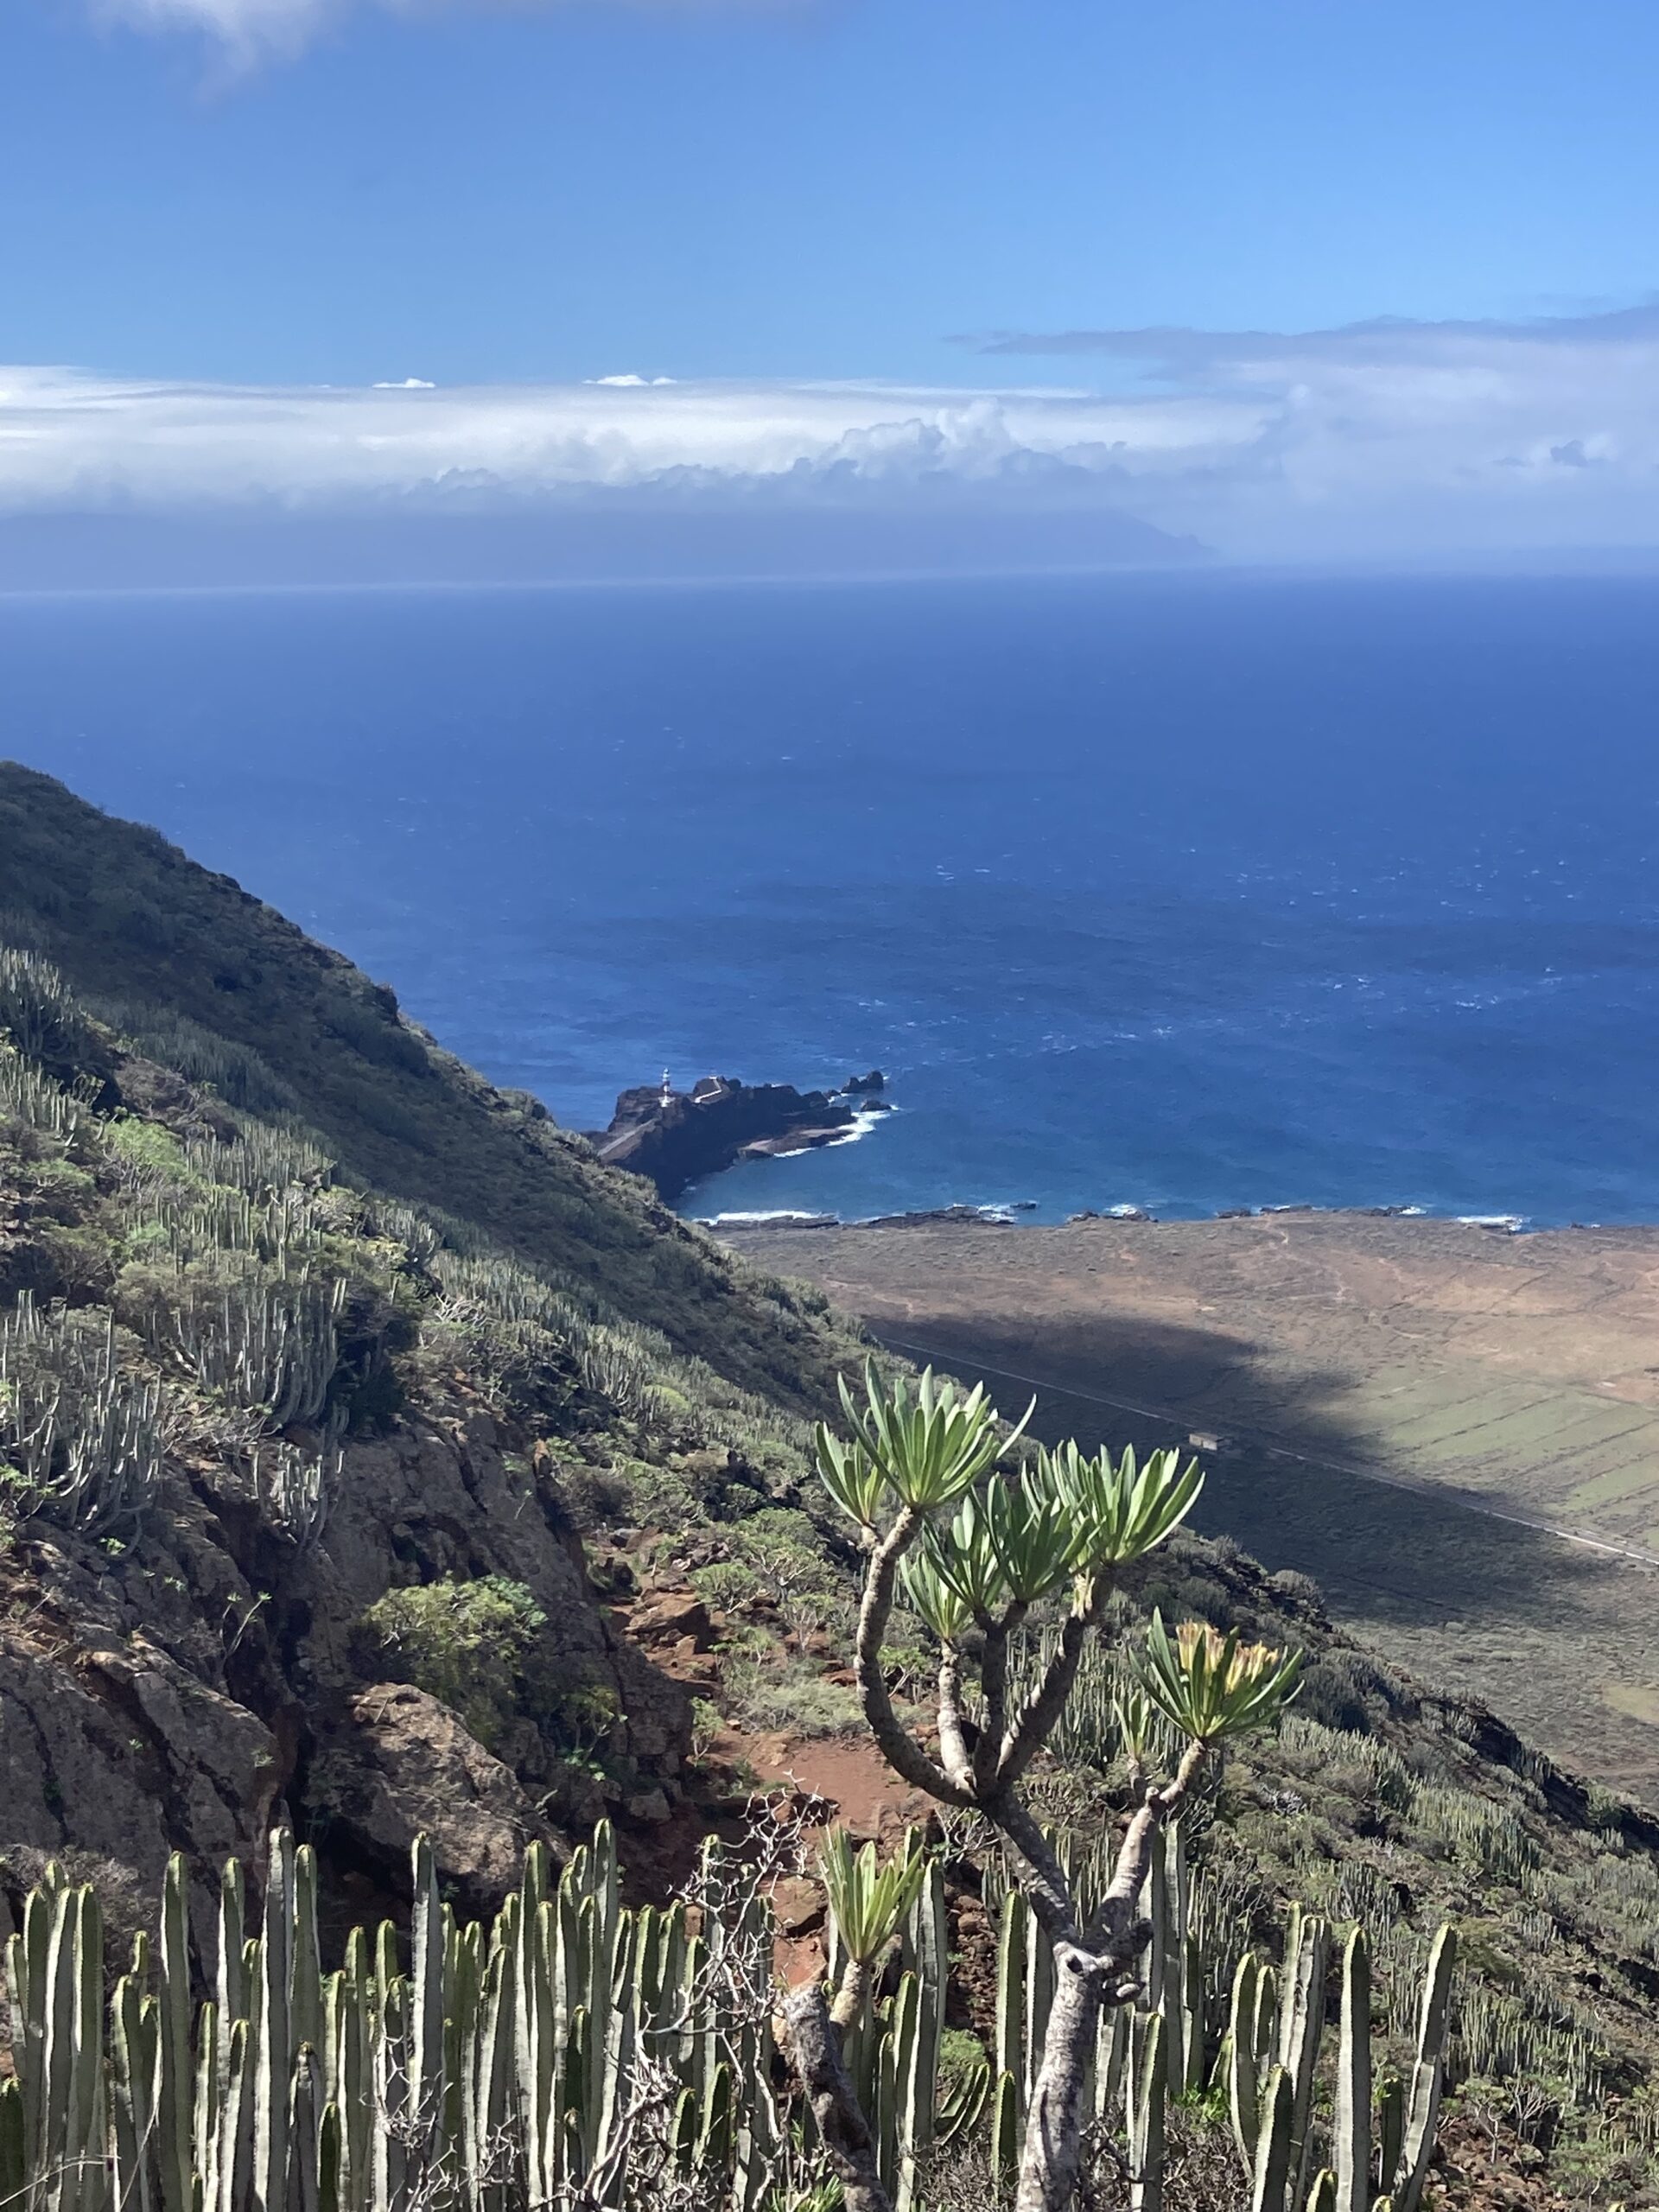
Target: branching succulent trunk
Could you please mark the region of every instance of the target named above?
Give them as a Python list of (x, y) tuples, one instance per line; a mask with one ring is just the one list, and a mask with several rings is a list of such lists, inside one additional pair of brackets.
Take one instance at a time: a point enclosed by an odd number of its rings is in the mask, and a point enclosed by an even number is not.
[(1043, 2057), (1031, 2099), (1016, 2200), (1016, 2212), (1071, 2212), (1077, 2186), (1085, 2120), (1085, 2096), (1103, 2000), (1114, 1975), (1109, 1961), (1095, 1951), (1065, 1942), (1056, 1947), (1054, 1993), (1044, 2042)]
[[(899, 1561), (920, 1530), (920, 1516), (906, 1511), (871, 1549), (856, 1638), (855, 1669), (863, 1711), (879, 1746), (894, 1771), (943, 1803), (976, 1808), (999, 1830), (1014, 1854), (1018, 1879), (1055, 1952), (1056, 1991), (1027, 2124), (1016, 2201), (1017, 2212), (1070, 2212), (1078, 2183), (1089, 2074), (1103, 2002), (1126, 2000), (1146, 1936), (1138, 1905), (1160, 1827), (1178, 1813), (1204, 1761), (1202, 1747), (1190, 1746), (1173, 1780), (1160, 1789), (1136, 1782), (1141, 1797), (1124, 1834), (1111, 1883), (1092, 1926), (1080, 1927), (1071, 1885), (1040, 1826), (1017, 1795), (1018, 1780), (1052, 1731), (1074, 1683), (1084, 1643), (1103, 1612), (1109, 1589), (1103, 1577), (1066, 1622), (1060, 1645), (1035, 1694), (1016, 1716), (1007, 1710), (1007, 1618), (990, 1628), (980, 1664), (986, 1724), (970, 1756), (964, 1735), (959, 1652), (945, 1648), (939, 1674), (939, 1763), (930, 1757), (897, 1718), (880, 1661)], [(842, 2060), (839, 2025), (847, 2009), (839, 1997), (833, 2012), (820, 1985), (791, 1994), (785, 2011), (797, 2069), (851, 2212), (889, 2212), (869, 2131)]]
[[(1070, 2212), (1077, 2191), (1090, 2075), (1103, 2003), (1123, 2004), (1138, 1993), (1137, 1962), (1149, 1936), (1139, 1904), (1160, 1828), (1178, 1815), (1212, 1741), (1260, 1718), (1294, 1677), (1276, 1654), (1188, 1623), (1171, 1643), (1156, 1613), (1148, 1633), (1147, 1697), (1189, 1743), (1174, 1779), (1159, 1788), (1132, 1762), (1133, 1808), (1100, 1910), (1084, 1925), (1067, 1872), (1019, 1790), (1023, 1777), (1049, 1742), (1073, 1691), (1086, 1646), (1104, 1621), (1120, 1571), (1157, 1547), (1185, 1517), (1203, 1481), (1196, 1466), (1166, 1451), (1138, 1470), (1133, 1454), (1085, 1459), (1073, 1445), (1038, 1459), (986, 1499), (976, 1489), (1009, 1446), (979, 1388), (965, 1399), (925, 1374), (916, 1389), (883, 1385), (869, 1368), (863, 1414), (844, 1381), (840, 1393), (857, 1442), (845, 1447), (819, 1429), (820, 1468), (832, 1495), (861, 1526), (868, 1556), (855, 1639), (855, 1675), (865, 1719), (888, 1765), (902, 1779), (948, 1807), (976, 1811), (1001, 1833), (1033, 1913), (1052, 1948), (1056, 1984), (1020, 2159), (1017, 2212)], [(851, 2212), (886, 2212), (867, 2122), (855, 2103), (839, 2047), (841, 2012), (817, 1982), (788, 1999), (787, 2016), (798, 2067)], [(906, 1569), (906, 1594), (939, 1640), (937, 1755), (898, 1717), (883, 1669), (883, 1647), (901, 1560), (921, 1541), (925, 1549)], [(1073, 1601), (1038, 1681), (1015, 1707), (1010, 1700), (1010, 1650), (1033, 1606), (1070, 1583)], [(970, 1713), (963, 1691), (969, 1625), (977, 1630), (978, 1711)], [(883, 1493), (898, 1509), (884, 1529)], [(960, 1510), (949, 1528), (937, 1517), (955, 1504)]]
[[(1054, 1939), (1055, 1985), (1040, 2067), (1029, 2107), (1016, 2199), (1016, 2212), (1070, 2212), (1077, 2193), (1086, 2120), (1086, 2094), (1102, 2004), (1123, 2001), (1135, 1993), (1134, 1974), (1149, 1933), (1140, 1916), (1140, 1902), (1160, 1829), (1178, 1813), (1202, 1765), (1205, 1752), (1196, 1745), (1185, 1755), (1175, 1779), (1163, 1789), (1149, 1790), (1128, 1822), (1109, 1886), (1092, 1926), (1084, 1932), (1069, 1929)], [(1064, 1877), (1029, 1814), (1010, 1799), (1008, 1807), (990, 1812), (1025, 1859), (1041, 1847), (1065, 1892)], [(1039, 1881), (1026, 1880), (1034, 1911), (1043, 1917), (1040, 1891), (1053, 1885), (1034, 1867)]]
[(783, 2011), (792, 2059), (820, 2133), (828, 2161), (842, 2185), (845, 2212), (892, 2212), (891, 2201), (879, 2175), (874, 2142), (843, 2061), (840, 2031), (821, 1984), (815, 1977), (789, 1994)]

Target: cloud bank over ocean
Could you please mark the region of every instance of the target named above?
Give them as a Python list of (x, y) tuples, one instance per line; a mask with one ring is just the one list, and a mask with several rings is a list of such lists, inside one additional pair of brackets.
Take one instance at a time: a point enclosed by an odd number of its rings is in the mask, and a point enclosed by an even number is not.
[[(780, 543), (817, 550), (805, 566), (924, 566), (953, 546), (975, 565), (1044, 566), (1183, 557), (1200, 544), (1228, 561), (1408, 565), (1644, 553), (1659, 545), (1659, 307), (1516, 323), (1375, 323), (1293, 335), (1182, 330), (1003, 334), (973, 342), (982, 356), (1110, 360), (1114, 391), (651, 380), (624, 371), (582, 384), (446, 388), (392, 377), (370, 389), (246, 387), (113, 380), (61, 369), (0, 369), (0, 531), (73, 517), (270, 526), (409, 528), (563, 531), (575, 560), (597, 528), (682, 542), (690, 572), (773, 563)], [(743, 525), (761, 533), (745, 556)]]
[(1415, 321), (1388, 319), (1300, 334), (1165, 329), (1006, 333), (969, 342), (981, 355), (1112, 359), (1157, 380), (1178, 416), (1202, 423), (1225, 409), (1243, 435), (1205, 450), (1200, 439), (1166, 471), (1158, 515), (1166, 526), (1200, 529), (1244, 557), (1423, 560), (1447, 555), (1651, 547), (1659, 543), (1659, 302), (1617, 311), (1513, 321)]

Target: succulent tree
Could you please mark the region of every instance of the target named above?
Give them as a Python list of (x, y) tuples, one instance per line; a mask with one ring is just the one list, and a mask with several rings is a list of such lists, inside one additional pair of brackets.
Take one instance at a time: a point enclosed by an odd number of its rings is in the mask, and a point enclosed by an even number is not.
[[(1065, 1707), (1089, 1641), (1101, 1625), (1122, 1572), (1163, 1542), (1187, 1516), (1203, 1484), (1198, 1466), (1173, 1451), (1086, 1454), (1075, 1444), (1039, 1448), (1019, 1466), (1008, 1463), (1025, 1422), (1007, 1430), (980, 1387), (966, 1393), (931, 1373), (887, 1383), (869, 1368), (861, 1395), (841, 1382), (845, 1434), (820, 1425), (815, 1436), (819, 1471), (836, 1502), (859, 1524), (866, 1562), (855, 1641), (855, 1674), (864, 1715), (880, 1749), (898, 1776), (946, 1808), (979, 1813), (1001, 1836), (1033, 1911), (1053, 1947), (1054, 1986), (1043, 2051), (1029, 2100), (1016, 2195), (1017, 2212), (1065, 2212), (1077, 2192), (1089, 2075), (1103, 2005), (1128, 2004), (1140, 1992), (1138, 1962), (1149, 1935), (1140, 1905), (1160, 1831), (1179, 1814), (1210, 1754), (1227, 1738), (1270, 1722), (1294, 1688), (1300, 1659), (1193, 1623), (1169, 1630), (1156, 1614), (1135, 1662), (1140, 1696), (1172, 1726), (1185, 1746), (1172, 1774), (1155, 1774), (1131, 1745), (1132, 1808), (1103, 1897), (1087, 1914), (1021, 1787)], [(812, 1983), (791, 1996), (788, 2018), (794, 2054), (851, 2212), (884, 2212), (887, 2201), (839, 2052), (839, 2025), (855, 1999)], [(897, 1714), (883, 1668), (884, 1642), (899, 1591), (938, 1639), (937, 1749), (930, 1748)], [(1014, 1688), (1010, 1652), (1033, 1608), (1058, 1597), (1065, 1605), (1064, 1624), (1046, 1668), (1022, 1694)]]

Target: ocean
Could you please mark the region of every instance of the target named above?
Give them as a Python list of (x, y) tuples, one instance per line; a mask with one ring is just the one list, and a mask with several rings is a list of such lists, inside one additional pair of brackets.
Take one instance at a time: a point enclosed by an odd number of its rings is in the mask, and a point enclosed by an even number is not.
[(21, 597), (0, 601), (0, 744), (110, 809), (149, 821), (393, 985), (411, 1013), (497, 1081), (532, 1090), (569, 1125), (601, 1126), (623, 1085), (711, 1072), (820, 1086), (879, 1065), (895, 1109), (854, 1144), (740, 1166), (686, 1195), (689, 1213), (803, 1210), (857, 1217), (952, 1204), (1021, 1207), (1032, 1220), (1132, 1205), (1166, 1217), (1271, 1205), (1395, 1205), (1552, 1223), (1659, 1220), (1659, 586), (1644, 580), (1303, 580), (1216, 574), (876, 584)]

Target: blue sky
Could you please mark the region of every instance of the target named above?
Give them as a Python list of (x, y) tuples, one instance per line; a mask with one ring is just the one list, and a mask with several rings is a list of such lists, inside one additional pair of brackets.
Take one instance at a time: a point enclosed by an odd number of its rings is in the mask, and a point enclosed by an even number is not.
[[(1659, 14), (1647, 2), (1195, 0), (1140, 10), (1096, 0), (696, 0), (414, 6), (370, 0), (8, 0), (0, 35), (0, 137), (10, 217), (0, 244), (0, 359), (84, 375), (0, 389), (21, 429), (0, 452), (0, 503), (206, 496), (203, 474), (162, 484), (153, 386), (226, 396), (403, 380), (543, 391), (565, 451), (571, 393), (612, 391), (625, 445), (650, 402), (585, 381), (624, 372), (677, 379), (683, 418), (694, 391), (741, 389), (760, 421), (777, 392), (797, 444), (694, 436), (655, 462), (772, 475), (798, 463), (868, 471), (845, 440), (954, 422), (948, 395), (986, 393), (1005, 448), (1010, 385), (1147, 401), (1130, 433), (1109, 410), (1033, 434), (1046, 467), (1091, 469), (1096, 487), (1147, 521), (1249, 556), (1466, 540), (1471, 546), (1652, 542), (1655, 331), (1605, 317), (1659, 292)], [(1290, 434), (1307, 449), (1307, 334), (1379, 316), (1465, 321), (1449, 415), (1446, 334), (1378, 360), (1372, 339), (1315, 343), (1320, 444), (1348, 439), (1329, 500), (1304, 482), (1265, 524), (1259, 481)], [(407, 482), (511, 480), (512, 432), (480, 404)], [(1357, 507), (1352, 484), (1383, 411), (1427, 474), (1424, 503), (1405, 517), (1382, 470)], [(1248, 346), (1205, 340), (1150, 387), (1135, 346), (1051, 338), (1146, 327), (1254, 334)], [(257, 403), (219, 496), (321, 497), (246, 460), (269, 429), (269, 397)], [(1231, 521), (1199, 495), (1219, 440), (1259, 480)], [(867, 395), (836, 423), (801, 430), (795, 386), (854, 379)], [(1517, 470), (1560, 478), (1548, 499), (1517, 506)], [(1174, 436), (1194, 461), (1173, 494), (1162, 458)], [(984, 440), (981, 411), (972, 468), (1009, 477)], [(1481, 380), (1503, 387), (1491, 422), (1480, 421)], [(1018, 343), (994, 355), (963, 340), (1000, 332)], [(95, 388), (99, 436), (79, 446)], [(545, 490), (547, 438), (528, 480)]]

